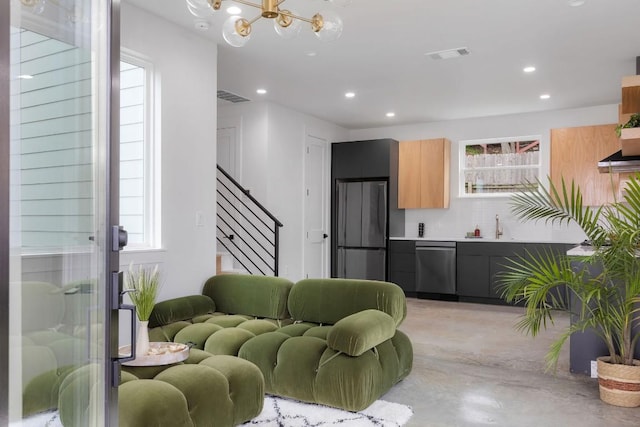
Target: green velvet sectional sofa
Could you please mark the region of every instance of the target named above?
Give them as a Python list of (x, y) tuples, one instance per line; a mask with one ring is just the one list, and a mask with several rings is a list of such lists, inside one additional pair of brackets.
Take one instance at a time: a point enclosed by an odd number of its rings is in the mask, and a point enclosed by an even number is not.
[(363, 410), (408, 375), (412, 367), (413, 354), (411, 342), (405, 334), (397, 329), (406, 316), (405, 293), (396, 285), (388, 282), (342, 279), (305, 279), (294, 284), (282, 278), (239, 275), (219, 275), (211, 278), (205, 283), (202, 294), (169, 300), (157, 304), (150, 320), (150, 340), (155, 341), (172, 341), (189, 344), (210, 354), (236, 356), (257, 366), (263, 375), (267, 393), (354, 411)]
[[(200, 295), (185, 296), (157, 303), (149, 321), (150, 341), (181, 342), (191, 346), (188, 359), (178, 364), (152, 367), (122, 367), (122, 380), (119, 389), (119, 426), (126, 427), (234, 426), (253, 418), (261, 412), (265, 393), (356, 411), (367, 407), (411, 372), (413, 355), (412, 346), (407, 336), (397, 329), (406, 316), (405, 294), (397, 285), (387, 282), (340, 279), (304, 279), (295, 284), (283, 278), (241, 275), (218, 275), (207, 280)], [(87, 426), (87, 414), (79, 410), (78, 395), (91, 399), (95, 366), (64, 366), (62, 359), (28, 381), (24, 393), (25, 415), (58, 408), (64, 427)]]

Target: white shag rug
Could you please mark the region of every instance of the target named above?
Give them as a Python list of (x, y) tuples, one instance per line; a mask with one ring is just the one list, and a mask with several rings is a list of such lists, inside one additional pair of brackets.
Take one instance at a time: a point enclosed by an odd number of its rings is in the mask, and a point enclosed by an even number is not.
[[(413, 410), (409, 406), (385, 401), (378, 400), (364, 410), (355, 413), (316, 404), (305, 403), (289, 399), (270, 396), (266, 396), (262, 412), (254, 419), (242, 425), (248, 427), (254, 426), (263, 427), (326, 427), (330, 426), (353, 427), (400, 427), (407, 423), (413, 414)], [(59, 417), (57, 412), (50, 412), (30, 417), (17, 424), (12, 423), (9, 427), (62, 427)]]
[(242, 425), (248, 427), (252, 426), (267, 427), (326, 427), (330, 426), (353, 427), (400, 427), (407, 423), (413, 414), (413, 410), (409, 406), (380, 400), (375, 401), (371, 406), (359, 412), (351, 412), (321, 405), (301, 402), (289, 399), (270, 396), (266, 396), (263, 411), (254, 419)]

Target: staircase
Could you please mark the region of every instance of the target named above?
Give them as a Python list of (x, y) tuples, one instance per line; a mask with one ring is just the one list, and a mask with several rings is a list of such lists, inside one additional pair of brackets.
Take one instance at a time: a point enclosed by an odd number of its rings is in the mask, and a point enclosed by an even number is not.
[(216, 274), (241, 273), (274, 276), (278, 276), (279, 248), (279, 229), (284, 225), (223, 169), (218, 164), (217, 169), (217, 209), (216, 236), (219, 251), (216, 261)]

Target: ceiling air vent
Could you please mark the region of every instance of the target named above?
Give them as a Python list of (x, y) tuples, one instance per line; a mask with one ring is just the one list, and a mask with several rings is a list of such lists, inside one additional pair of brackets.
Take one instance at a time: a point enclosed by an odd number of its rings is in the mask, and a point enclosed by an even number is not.
[(222, 90), (218, 90), (217, 93), (217, 98), (223, 100), (234, 103), (248, 102), (250, 100), (246, 98), (240, 96), (227, 91)]
[(439, 51), (426, 53), (425, 55), (435, 60), (448, 59), (469, 55), (470, 51), (465, 46), (460, 48), (451, 49)]

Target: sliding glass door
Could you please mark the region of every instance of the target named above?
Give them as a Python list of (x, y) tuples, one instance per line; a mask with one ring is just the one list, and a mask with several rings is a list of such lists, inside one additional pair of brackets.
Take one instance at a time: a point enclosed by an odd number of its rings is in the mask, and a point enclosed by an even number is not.
[(0, 103), (0, 305), (0, 425), (54, 425), (59, 421), (90, 426), (117, 425), (117, 340), (118, 252), (118, 213), (118, 103), (119, 37), (118, 2), (105, 0), (12, 0), (0, 2)]

